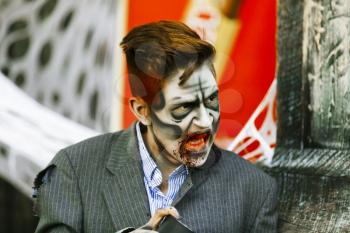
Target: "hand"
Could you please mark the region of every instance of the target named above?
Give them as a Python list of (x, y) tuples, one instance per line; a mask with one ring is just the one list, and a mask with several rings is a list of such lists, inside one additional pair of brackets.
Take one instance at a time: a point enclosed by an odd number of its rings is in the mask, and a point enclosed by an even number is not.
[(161, 209), (157, 209), (154, 214), (148, 222), (144, 226), (133, 231), (131, 232), (134, 233), (156, 233), (160, 223), (163, 218), (168, 215), (171, 215), (177, 219), (180, 217), (180, 216), (177, 210), (173, 207), (169, 207), (167, 208)]

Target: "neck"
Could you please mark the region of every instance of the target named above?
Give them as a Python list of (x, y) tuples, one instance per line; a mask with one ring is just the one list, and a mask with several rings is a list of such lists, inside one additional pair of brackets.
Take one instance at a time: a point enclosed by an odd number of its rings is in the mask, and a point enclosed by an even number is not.
[(182, 164), (177, 161), (171, 161), (168, 152), (160, 145), (159, 144), (152, 131), (152, 129), (148, 128), (147, 128), (146, 132), (142, 133), (142, 136), (146, 146), (151, 156), (154, 160), (162, 174), (163, 178), (163, 182), (164, 181), (168, 180), (169, 175), (178, 167)]

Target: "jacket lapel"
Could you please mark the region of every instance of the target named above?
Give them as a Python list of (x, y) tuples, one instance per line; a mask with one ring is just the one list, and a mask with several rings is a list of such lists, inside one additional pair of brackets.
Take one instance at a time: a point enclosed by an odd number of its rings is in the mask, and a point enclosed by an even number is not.
[(150, 215), (148, 199), (143, 180), (144, 178), (138, 149), (138, 145), (135, 130), (135, 124), (126, 131), (121, 133), (119, 137), (113, 142), (111, 154), (106, 166), (110, 174), (105, 181), (103, 190), (105, 199), (116, 230), (119, 230), (125, 227), (138, 227), (144, 225), (149, 219)]

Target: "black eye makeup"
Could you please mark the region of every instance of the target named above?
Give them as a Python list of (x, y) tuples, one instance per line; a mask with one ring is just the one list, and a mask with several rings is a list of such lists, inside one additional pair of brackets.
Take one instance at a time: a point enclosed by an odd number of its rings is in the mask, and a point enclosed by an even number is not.
[(197, 104), (196, 102), (189, 102), (187, 103), (183, 103), (178, 105), (174, 108), (171, 110), (171, 114), (174, 119), (177, 120), (181, 120), (187, 116)]
[(217, 90), (216, 92), (215, 92), (204, 100), (204, 104), (206, 107), (216, 111), (220, 110), (219, 109), (218, 92)]

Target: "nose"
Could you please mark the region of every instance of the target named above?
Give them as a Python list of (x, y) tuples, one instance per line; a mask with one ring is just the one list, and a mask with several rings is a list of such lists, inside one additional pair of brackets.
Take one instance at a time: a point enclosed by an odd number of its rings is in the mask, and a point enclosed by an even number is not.
[(198, 111), (197, 115), (194, 119), (193, 122), (197, 127), (202, 128), (210, 128), (211, 126), (212, 121), (212, 117), (210, 115), (208, 111), (203, 104), (201, 104), (198, 109)]

